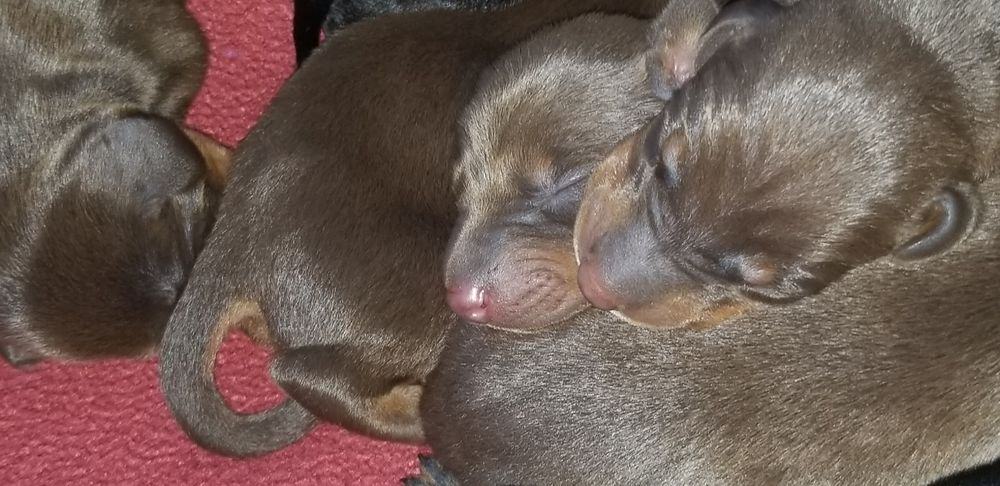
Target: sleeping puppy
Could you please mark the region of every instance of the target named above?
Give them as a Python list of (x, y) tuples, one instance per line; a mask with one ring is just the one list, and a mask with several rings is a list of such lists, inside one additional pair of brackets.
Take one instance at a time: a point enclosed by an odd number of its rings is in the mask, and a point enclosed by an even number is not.
[[(595, 306), (614, 311), (637, 324), (659, 328), (685, 326), (709, 327), (762, 305), (786, 304), (818, 293), (854, 269), (883, 258), (902, 266), (945, 255), (976, 223), (970, 199), (981, 181), (995, 170), (1000, 140), (1000, 63), (995, 44), (1000, 31), (1000, 2), (980, 0), (955, 4), (931, 0), (803, 2), (784, 10), (760, 0), (731, 3), (708, 25), (698, 43), (654, 42), (650, 67), (665, 71), (652, 78), (665, 83), (654, 90), (671, 98), (660, 117), (616, 149), (595, 171), (583, 198), (575, 232), (581, 290)], [(666, 33), (693, 31), (664, 17), (656, 25)], [(694, 7), (706, 0), (686, 0), (673, 3), (673, 8)], [(661, 52), (688, 45), (707, 52)]]
[[(593, 10), (652, 17), (663, 7), (663, 0), (528, 0), (495, 12), (442, 11), (386, 16), (335, 32), (325, 47), (284, 86), (259, 124), (241, 145), (216, 224), (164, 335), (160, 365), (162, 383), (170, 408), (186, 432), (202, 446), (229, 455), (260, 454), (283, 447), (304, 435), (318, 417), (376, 437), (417, 442), (423, 435), (417, 408), (424, 378), (435, 365), (446, 331), (455, 319), (446, 306), (443, 285), (443, 255), (456, 215), (456, 201), (451, 186), (459, 142), (457, 127), (462, 110), (472, 96), (480, 72), (504, 52), (543, 27)], [(211, 373), (219, 342), (232, 328), (240, 328), (275, 348), (271, 375), (291, 398), (267, 412), (242, 416), (227, 408), (214, 386)]]
[(89, 1), (73, 2), (5, 2), (0, 8), (0, 63), (6, 72), (0, 90), (0, 309), (0, 352), (11, 364), (22, 365), (45, 358), (76, 359), (143, 355), (154, 349), (212, 219), (214, 190), (206, 186), (206, 176), (219, 185), (226, 160), (225, 150), (205, 137), (182, 129), (178, 124), (202, 80), (205, 50), (197, 26), (179, 1)]
[(466, 321), (516, 330), (547, 326), (562, 321), (583, 309), (586, 303), (577, 286), (576, 265), (571, 244), (573, 224), (585, 181), (595, 164), (606, 157), (614, 145), (647, 122), (660, 108), (647, 85), (644, 64), (646, 22), (628, 17), (593, 14), (576, 19), (536, 35), (507, 54), (483, 74), (478, 92), (463, 115), (462, 128), (464, 141), (456, 171), (459, 196), (460, 219), (447, 254), (445, 276), (450, 307)]
[[(978, 185), (983, 197), (973, 199), (980, 222), (962, 241), (937, 257), (901, 264), (887, 257), (861, 267), (830, 284), (824, 292), (781, 306), (770, 306), (733, 318), (732, 324), (705, 331), (660, 332), (626, 324), (600, 312), (583, 313), (569, 325), (556, 326), (534, 336), (501, 332), (481, 326), (455, 326), (426, 387), (422, 409), (427, 438), (440, 462), (464, 484), (480, 484), (859, 485), (923, 484), (1000, 456), (1000, 298), (1000, 180), (993, 176)], [(973, 484), (990, 470), (980, 470), (939, 484)], [(425, 466), (425, 483), (448, 484), (440, 471)]]
[(293, 35), (298, 66), (306, 59), (318, 45), (321, 31), (327, 35), (353, 23), (385, 14), (441, 9), (464, 9), (468, 10), (496, 8), (511, 3), (516, 0), (294, 0)]

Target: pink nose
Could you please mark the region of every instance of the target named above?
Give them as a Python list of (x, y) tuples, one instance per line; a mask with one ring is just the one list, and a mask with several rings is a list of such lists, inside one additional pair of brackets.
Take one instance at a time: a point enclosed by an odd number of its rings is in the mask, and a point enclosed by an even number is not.
[(450, 308), (462, 319), (473, 323), (484, 324), (491, 322), (491, 301), (485, 289), (476, 286), (468, 285), (458, 285), (448, 289), (447, 302)]
[(584, 262), (579, 266), (578, 273), (578, 284), (583, 295), (593, 306), (603, 310), (615, 310), (618, 306), (615, 296), (608, 290), (600, 273), (598, 266), (590, 262)]

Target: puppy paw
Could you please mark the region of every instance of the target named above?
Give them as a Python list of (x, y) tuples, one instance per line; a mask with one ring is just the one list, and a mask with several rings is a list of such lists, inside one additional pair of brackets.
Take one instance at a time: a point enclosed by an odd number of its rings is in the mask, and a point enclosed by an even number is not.
[(458, 481), (452, 476), (433, 458), (419, 455), (420, 471), (420, 475), (403, 479), (401, 483), (405, 486), (459, 486)]
[(10, 365), (23, 371), (29, 369), (34, 365), (41, 361), (42, 357), (27, 351), (17, 346), (4, 343), (0, 343), (0, 357), (7, 361)]

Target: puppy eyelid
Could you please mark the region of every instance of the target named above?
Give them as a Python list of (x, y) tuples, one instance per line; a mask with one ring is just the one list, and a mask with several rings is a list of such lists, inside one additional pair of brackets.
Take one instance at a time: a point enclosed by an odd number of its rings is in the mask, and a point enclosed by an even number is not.
[(549, 203), (559, 204), (568, 196), (581, 194), (585, 180), (585, 178), (579, 178), (560, 187), (549, 195), (546, 199)]
[(554, 188), (551, 192), (554, 195), (579, 184), (585, 181), (593, 170), (595, 164), (585, 164), (573, 168), (559, 176)]
[(519, 177), (516, 181), (516, 188), (520, 193), (524, 195), (526, 200), (534, 200), (546, 194), (545, 185), (537, 182), (528, 177)]

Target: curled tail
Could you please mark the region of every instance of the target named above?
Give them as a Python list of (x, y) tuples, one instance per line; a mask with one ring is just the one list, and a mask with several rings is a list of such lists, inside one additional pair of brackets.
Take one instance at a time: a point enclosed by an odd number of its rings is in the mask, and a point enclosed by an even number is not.
[(315, 425), (315, 418), (297, 402), (288, 398), (280, 405), (260, 413), (242, 414), (235, 412), (226, 405), (214, 384), (213, 375), (215, 356), (224, 337), (234, 327), (241, 328), (257, 341), (268, 341), (267, 328), (258, 303), (249, 301), (230, 302), (213, 292), (203, 292), (192, 279), (171, 317), (161, 344), (160, 357), (160, 372), (161, 384), (169, 407), (182, 428), (192, 440), (209, 450), (229, 456), (254, 456), (276, 451), (300, 439)]

